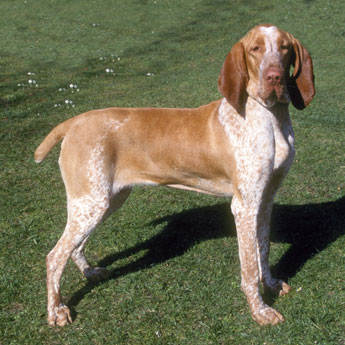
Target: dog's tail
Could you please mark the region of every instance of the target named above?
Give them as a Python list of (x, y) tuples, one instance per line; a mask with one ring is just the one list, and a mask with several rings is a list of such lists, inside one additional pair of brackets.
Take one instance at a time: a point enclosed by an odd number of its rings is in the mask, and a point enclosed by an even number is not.
[(54, 128), (46, 137), (36, 150), (34, 156), (36, 163), (38, 163), (42, 162), (50, 151), (59, 141), (63, 139), (71, 126), (75, 119), (76, 118), (71, 118), (61, 123)]

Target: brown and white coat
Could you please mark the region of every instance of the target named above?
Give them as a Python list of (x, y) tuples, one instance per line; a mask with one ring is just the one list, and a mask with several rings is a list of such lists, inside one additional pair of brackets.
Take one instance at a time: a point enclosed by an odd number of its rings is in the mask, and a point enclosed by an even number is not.
[[(104, 279), (109, 272), (104, 268), (90, 266), (83, 253), (85, 243), (95, 227), (122, 205), (129, 195), (132, 186), (142, 184), (163, 185), (222, 196), (233, 196), (231, 206), (235, 219), (238, 237), (242, 280), (242, 288), (247, 298), (253, 318), (260, 324), (275, 324), (284, 320), (280, 313), (263, 302), (259, 292), (260, 281), (267, 288), (281, 294), (287, 293), (290, 288), (287, 284), (272, 277), (268, 262), (270, 221), (273, 199), (294, 158), (294, 137), (287, 106), (291, 100), (296, 108), (302, 109), (309, 104), (315, 93), (312, 61), (307, 51), (296, 38), (272, 25), (261, 25), (254, 28), (233, 47), (226, 58), (219, 77), (219, 89), (225, 98), (194, 109), (140, 108), (111, 108), (92, 111), (79, 115), (60, 124), (52, 130), (35, 152), (35, 160), (40, 163), (56, 143), (63, 138), (59, 163), (67, 194), (68, 208), (68, 218), (65, 231), (47, 258), (48, 324), (62, 326), (72, 321), (68, 307), (61, 303), (60, 290), (60, 279), (68, 259), (72, 258), (82, 273), (89, 279), (95, 280)], [(294, 66), (294, 72), (290, 76), (290, 66)]]

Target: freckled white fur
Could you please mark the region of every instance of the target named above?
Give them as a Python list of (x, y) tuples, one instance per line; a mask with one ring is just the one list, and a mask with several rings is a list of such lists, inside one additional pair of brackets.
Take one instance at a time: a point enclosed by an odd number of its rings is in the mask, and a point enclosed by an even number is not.
[(124, 120), (120, 121), (121, 120), (112, 119), (108, 119), (106, 120), (106, 124), (108, 128), (114, 131), (116, 131), (128, 122), (129, 118), (125, 118)]
[[(274, 173), (279, 169), (283, 169), (285, 176), (294, 158), (293, 137), (293, 131), (289, 120), (284, 122), (282, 128), (274, 114), (259, 102), (249, 97), (246, 105), (245, 116), (241, 118), (224, 97), (219, 109), (219, 120), (224, 128), (231, 145), (234, 149), (234, 155), (236, 166), (236, 172), (239, 182), (231, 206), (236, 222), (239, 246), (239, 252), (242, 270), (242, 288), (246, 295), (250, 306), (253, 313), (265, 314), (269, 308), (264, 303), (259, 293), (258, 283), (261, 279), (267, 286), (275, 287), (279, 282), (271, 276), (268, 262), (269, 246), (269, 229), (270, 215), (274, 196), (278, 186), (273, 189), (270, 194), (265, 196), (267, 186)], [(262, 211), (262, 204), (267, 204), (266, 210)]]

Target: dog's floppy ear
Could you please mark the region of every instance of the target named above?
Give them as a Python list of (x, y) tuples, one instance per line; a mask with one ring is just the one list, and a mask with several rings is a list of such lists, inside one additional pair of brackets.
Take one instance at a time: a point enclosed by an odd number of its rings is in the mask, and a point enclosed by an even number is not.
[(296, 38), (292, 37), (292, 42), (293, 50), (291, 55), (291, 59), (290, 63), (294, 66), (294, 71), (292, 76), (288, 77), (287, 82), (288, 91), (293, 104), (297, 109), (302, 110), (310, 103), (313, 98), (315, 94), (315, 90), (313, 68), (312, 60), (310, 55), (308, 52)]
[(239, 114), (244, 115), (244, 108), (247, 97), (246, 87), (249, 79), (246, 65), (244, 49), (243, 44), (240, 42), (235, 44), (227, 56), (222, 67), (218, 81), (218, 89)]

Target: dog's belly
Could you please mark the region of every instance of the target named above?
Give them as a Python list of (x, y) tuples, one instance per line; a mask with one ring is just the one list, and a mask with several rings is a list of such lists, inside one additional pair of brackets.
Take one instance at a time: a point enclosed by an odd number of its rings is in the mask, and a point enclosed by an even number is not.
[(115, 182), (124, 185), (138, 185), (142, 184), (151, 185), (165, 185), (169, 187), (219, 196), (233, 196), (233, 185), (231, 179), (228, 175), (212, 169), (205, 169), (201, 166), (199, 171), (195, 171), (195, 169), (181, 169), (175, 166), (166, 167), (162, 168), (162, 166), (153, 164), (152, 162), (147, 162), (147, 164), (140, 160), (140, 169), (136, 164), (132, 169), (128, 166), (124, 169), (118, 169), (115, 175)]
[(233, 195), (233, 185), (230, 183), (225, 182), (221, 184), (214, 184), (213, 182), (207, 181), (201, 181), (200, 186), (196, 187), (192, 187), (178, 184), (174, 184), (166, 185), (169, 187), (179, 189), (196, 192), (212, 195), (217, 196), (229, 197)]

